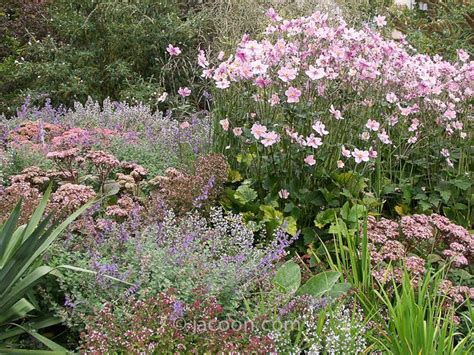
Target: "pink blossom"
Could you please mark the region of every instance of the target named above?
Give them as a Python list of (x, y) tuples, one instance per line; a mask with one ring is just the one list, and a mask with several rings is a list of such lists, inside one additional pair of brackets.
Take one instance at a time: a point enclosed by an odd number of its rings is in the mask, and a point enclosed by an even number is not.
[(408, 143), (411, 144), (413, 144), (417, 142), (418, 138), (418, 137), (419, 136), (415, 135), (413, 136), (408, 139)]
[(158, 102), (164, 102), (167, 98), (168, 97), (168, 93), (167, 92), (163, 92), (158, 98), (158, 100), (157, 98)]
[(297, 69), (290, 67), (282, 67), (278, 72), (278, 76), (280, 79), (281, 80), (286, 83), (291, 81), (295, 79), (297, 74)]
[(191, 92), (191, 90), (187, 87), (180, 87), (178, 90), (178, 94), (183, 97), (187, 97), (190, 96)]
[(346, 149), (344, 145), (343, 145), (341, 149), (341, 153), (344, 157), (349, 158), (351, 157), (351, 153), (350, 150)]
[(254, 75), (261, 75), (266, 73), (269, 66), (265, 64), (263, 64), (261, 60), (256, 60), (251, 64), (252, 68), (252, 71)]
[(304, 161), (307, 165), (312, 166), (316, 164), (316, 160), (314, 159), (314, 155), (308, 155), (304, 160)]
[(279, 136), (276, 132), (270, 131), (271, 132), (264, 133), (262, 134), (262, 138), (261, 143), (266, 147), (270, 146), (278, 142), (279, 140)]
[(449, 109), (444, 112), (443, 116), (449, 119), (454, 119), (456, 118), (456, 114), (457, 114), (455, 110)]
[(311, 65), (310, 65), (307, 71), (305, 71), (305, 72), (311, 80), (317, 80), (322, 78), (326, 76), (324, 68), (317, 68)]
[(306, 138), (306, 145), (316, 149), (323, 144), (321, 138), (317, 137), (314, 136), (314, 134), (310, 134), (310, 136)]
[(333, 105), (331, 105), (329, 110), (331, 114), (333, 114), (336, 120), (342, 120), (345, 118), (343, 118), (341, 113), (340, 111), (335, 109)]
[(228, 131), (230, 123), (228, 119), (226, 118), (224, 119), (219, 121), (219, 123), (223, 129), (224, 131)]
[(337, 167), (340, 169), (344, 168), (345, 165), (343, 161), (342, 160), (338, 160), (337, 163)]
[(444, 148), (440, 151), (440, 152), (443, 157), (448, 158), (450, 157), (450, 154), (448, 149)]
[(272, 93), (270, 100), (269, 98), (269, 102), (271, 106), (275, 106), (279, 104), (280, 103), (280, 99), (278, 95), (274, 93), (273, 95)]
[(203, 68), (207, 68), (209, 65), (209, 63), (206, 57), (204, 50), (199, 50), (198, 57), (198, 65), (202, 67)]
[(233, 129), (233, 132), (235, 136), (239, 136), (242, 135), (242, 128), (238, 127), (237, 127)]
[(251, 131), (252, 135), (257, 139), (259, 139), (267, 132), (267, 128), (264, 126), (256, 123), (252, 125)]
[(370, 133), (366, 131), (365, 131), (361, 133), (360, 138), (365, 141), (368, 141), (370, 138)]
[(177, 56), (182, 53), (179, 47), (175, 47), (171, 44), (170, 43), (166, 49), (170, 56)]
[(389, 92), (388, 94), (387, 92), (386, 98), (387, 102), (392, 103), (394, 103), (398, 101), (398, 99), (395, 93), (391, 92)]
[(323, 136), (329, 134), (329, 132), (325, 129), (325, 125), (320, 121), (318, 119), (312, 126), (313, 130), (314, 130), (321, 136)]
[(383, 128), (378, 134), (378, 137), (381, 142), (388, 145), (392, 144), (392, 141), (391, 141), (389, 136)]
[(298, 89), (293, 87), (289, 87), (285, 92), (285, 94), (287, 97), (287, 102), (290, 103), (298, 103), (301, 95), (301, 91)]
[(180, 123), (180, 125), (179, 125), (181, 129), (185, 129), (190, 127), (190, 123), (187, 121), (182, 121), (184, 122)]
[(226, 79), (224, 78), (218, 81), (216, 81), (216, 87), (220, 89), (225, 89), (229, 87), (230, 86), (230, 82)]
[(224, 51), (220, 51), (217, 57), (218, 60), (222, 60), (224, 58), (225, 54), (225, 53)]
[(290, 193), (285, 189), (281, 189), (278, 193), (279, 197), (283, 199), (287, 199), (289, 197)]
[(464, 49), (459, 49), (457, 52), (459, 58), (462, 62), (466, 62), (468, 61), (470, 56), (469, 55)]
[(387, 24), (386, 19), (386, 17), (384, 16), (379, 16), (381, 15), (374, 17), (374, 22), (376, 23), (377, 27), (383, 27)]
[(366, 127), (371, 130), (374, 131), (378, 131), (379, 127), (380, 127), (380, 123), (374, 120), (369, 119), (366, 124)]
[(281, 21), (282, 19), (274, 9), (275, 8), (270, 8), (266, 11), (265, 15), (271, 19), (271, 20), (276, 22), (277, 21)]
[(369, 157), (373, 159), (377, 158), (378, 155), (377, 151), (373, 150), (372, 147), (370, 147), (369, 152)]
[(362, 151), (356, 148), (353, 150), (352, 155), (354, 158), (356, 163), (358, 164), (362, 162), (368, 162), (369, 160), (369, 152), (367, 151)]

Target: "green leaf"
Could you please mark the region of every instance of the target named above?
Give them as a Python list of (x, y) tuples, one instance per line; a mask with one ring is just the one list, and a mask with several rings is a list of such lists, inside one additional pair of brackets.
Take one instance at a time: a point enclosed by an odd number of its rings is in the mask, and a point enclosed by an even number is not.
[(7, 220), (3, 225), (0, 231), (0, 270), (4, 267), (7, 262), (9, 254), (11, 253), (11, 250), (16, 243), (13, 239), (15, 230), (21, 211), (21, 199), (17, 204)]
[(471, 187), (472, 183), (470, 181), (466, 180), (455, 180), (450, 182), (452, 183), (452, 184), (462, 190), (466, 190)]
[(298, 289), (301, 283), (301, 271), (299, 265), (293, 261), (289, 260), (280, 267), (277, 272), (273, 280), (274, 285), (282, 291), (286, 293), (295, 293)]
[[(37, 330), (50, 327), (62, 323), (64, 319), (57, 317), (47, 316), (42, 318), (31, 320), (28, 323), (30, 329), (35, 329)], [(17, 328), (8, 330), (0, 333), (0, 340), (8, 339), (8, 338), (19, 335), (25, 332), (24, 330), (17, 327)], [(0, 355), (2, 352), (0, 348)]]
[(451, 191), (447, 190), (444, 190), (440, 191), (440, 194), (443, 199), (445, 203), (447, 203), (451, 197), (452, 194)]
[(285, 217), (283, 225), (283, 231), (294, 237), (297, 233), (297, 222), (295, 218), (291, 216), (287, 216), (289, 217)]
[(353, 206), (352, 207), (349, 214), (348, 220), (351, 222), (355, 222), (359, 219), (365, 216), (366, 212), (366, 206), (357, 204)]
[(36, 308), (29, 302), (23, 298), (19, 300), (13, 305), (6, 310), (0, 313), (0, 325), (8, 321), (11, 321), (22, 318), (28, 313)]
[(41, 335), (34, 329), (30, 329), (17, 324), (13, 324), (16, 326), (20, 328), (25, 332), (32, 336), (45, 345), (45, 346), (54, 351), (58, 352), (68, 353), (67, 349), (63, 347), (51, 340), (42, 335)]
[(326, 295), (329, 297), (334, 298), (338, 298), (342, 296), (347, 294), (347, 293), (351, 288), (351, 284), (345, 282), (343, 283), (338, 283), (333, 286), (327, 293)]
[(306, 294), (311, 295), (315, 297), (320, 297), (324, 295), (331, 290), (341, 275), (339, 272), (333, 271), (326, 271), (312, 277), (302, 286), (299, 289), (297, 293), (299, 295)]
[(241, 185), (236, 191), (234, 195), (234, 197), (237, 201), (243, 205), (252, 202), (256, 199), (258, 195), (256, 191), (248, 186), (246, 185)]
[(322, 211), (317, 214), (315, 219), (314, 222), (316, 227), (321, 229), (326, 225), (329, 223), (333, 222), (335, 219), (335, 209), (330, 208)]
[(275, 209), (273, 206), (269, 205), (262, 205), (261, 204), (260, 209), (264, 214), (263, 218), (262, 219), (263, 222), (269, 222), (276, 221), (279, 226), (283, 223), (283, 213)]

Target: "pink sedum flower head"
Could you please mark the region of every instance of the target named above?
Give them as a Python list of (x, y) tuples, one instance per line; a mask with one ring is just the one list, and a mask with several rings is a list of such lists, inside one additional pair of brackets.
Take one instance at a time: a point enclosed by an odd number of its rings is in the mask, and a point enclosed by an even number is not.
[(378, 27), (382, 27), (386, 26), (387, 22), (386, 21), (386, 17), (384, 16), (379, 16), (381, 15), (374, 17), (374, 21), (377, 26)]
[(178, 90), (178, 94), (183, 97), (187, 97), (190, 96), (191, 92), (191, 90), (187, 87), (180, 87)]
[(314, 159), (314, 155), (308, 155), (304, 160), (304, 161), (307, 165), (312, 166), (316, 164), (316, 160)]
[(230, 124), (228, 119), (226, 118), (224, 119), (219, 121), (219, 123), (223, 129), (224, 131), (228, 131), (229, 129)]
[(353, 150), (352, 155), (354, 158), (356, 163), (358, 164), (362, 162), (368, 162), (369, 160), (369, 152), (367, 151), (363, 151), (356, 148)]
[(257, 139), (259, 139), (267, 132), (267, 128), (264, 126), (257, 123), (256, 123), (252, 125), (251, 131), (252, 135)]
[(241, 136), (242, 134), (242, 128), (238, 127), (237, 127), (233, 129), (233, 134), (236, 136)]
[(298, 89), (294, 87), (290, 87), (285, 91), (285, 95), (287, 96), (287, 102), (290, 103), (298, 103), (300, 99), (301, 93), (302, 92)]
[(170, 43), (166, 49), (170, 56), (177, 56), (182, 53), (179, 47), (175, 47), (171, 44)]
[(288, 199), (288, 198), (290, 194), (287, 189), (281, 189), (278, 193), (279, 197), (283, 199)]
[(366, 124), (366, 128), (367, 128), (373, 131), (378, 131), (378, 130), (380, 127), (380, 123), (374, 120), (369, 119)]
[(278, 142), (279, 140), (279, 136), (276, 132), (270, 131), (271, 132), (263, 133), (261, 143), (266, 147), (270, 146)]

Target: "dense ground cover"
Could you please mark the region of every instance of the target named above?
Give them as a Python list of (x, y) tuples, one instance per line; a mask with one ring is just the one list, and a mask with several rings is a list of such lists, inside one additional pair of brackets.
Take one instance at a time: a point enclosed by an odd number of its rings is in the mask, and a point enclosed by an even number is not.
[[(386, 7), (339, 7), (333, 2), (324, 3), (325, 12), (311, 12), (313, 3), (281, 4), (278, 12), (262, 0), (244, 14), (245, 2), (185, 3), (140, 1), (123, 7), (116, 3), (65, 1), (5, 4), (11, 25), (5, 33), (0, 70), (8, 74), (0, 85), (3, 115), (0, 124), (0, 353), (18, 350), (94, 353), (307, 353), (470, 354), (474, 348), (473, 323), (474, 278), (473, 274), (472, 109), (474, 66), (469, 38), (462, 32), (448, 32), (457, 39), (453, 47), (440, 47), (436, 39), (392, 32), (406, 13)], [(416, 18), (431, 22), (446, 15), (438, 8), (428, 19), (420, 12)], [(23, 21), (39, 41), (28, 44)], [(17, 53), (26, 53), (23, 63), (14, 63)], [(220, 36), (202, 36), (205, 29)]]

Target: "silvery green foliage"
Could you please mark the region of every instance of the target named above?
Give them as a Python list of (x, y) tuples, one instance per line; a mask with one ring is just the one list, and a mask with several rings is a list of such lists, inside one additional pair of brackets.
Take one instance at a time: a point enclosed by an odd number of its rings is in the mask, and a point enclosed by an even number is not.
[[(255, 234), (243, 221), (241, 216), (226, 213), (220, 208), (211, 209), (210, 217), (205, 218), (196, 213), (191, 213), (179, 219), (168, 210), (162, 222), (145, 226), (139, 221), (132, 221), (128, 226), (115, 224), (110, 226), (96, 236), (96, 242), (81, 246), (83, 236), (73, 236), (54, 251), (53, 264), (67, 263), (92, 269), (98, 273), (95, 277), (66, 280), (63, 285), (64, 291), (78, 307), (75, 311), (87, 313), (106, 300), (115, 299), (132, 294), (150, 296), (173, 287), (183, 301), (193, 300), (193, 291), (198, 288), (203, 288), (211, 295), (215, 295), (226, 310), (232, 311), (242, 304), (243, 299), (274, 274), (274, 262), (286, 254), (285, 248), (293, 241), (286, 234), (280, 231), (275, 234), (273, 243), (269, 247), (261, 248), (254, 245)], [(106, 274), (116, 277), (130, 283), (132, 287), (115, 284), (102, 276)]]

